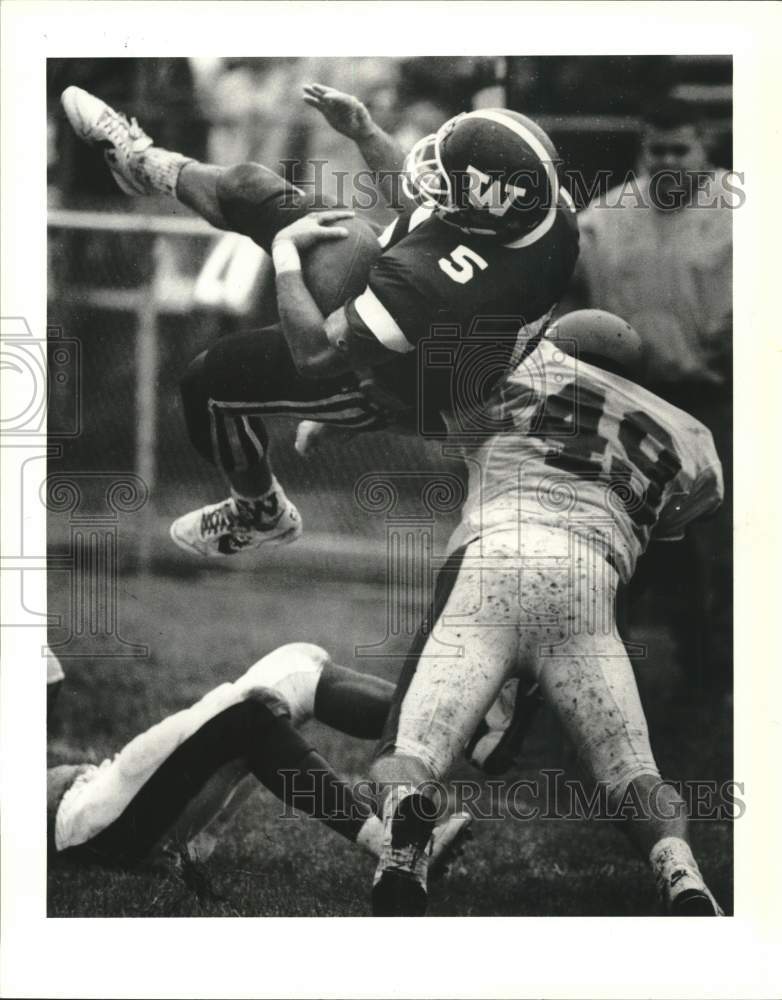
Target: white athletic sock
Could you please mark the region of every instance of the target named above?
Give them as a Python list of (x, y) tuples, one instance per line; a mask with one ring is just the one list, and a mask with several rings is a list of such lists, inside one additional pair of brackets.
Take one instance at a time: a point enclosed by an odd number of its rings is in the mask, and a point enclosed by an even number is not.
[(700, 871), (690, 848), (687, 842), (680, 838), (672, 836), (660, 839), (653, 847), (650, 853), (649, 860), (659, 889), (670, 886), (672, 877), (677, 870), (686, 869), (690, 872), (700, 876)]
[(176, 186), (180, 172), (185, 165), (195, 161), (191, 158), (154, 146), (152, 146), (137, 155), (137, 170), (144, 175), (155, 190), (176, 197)]

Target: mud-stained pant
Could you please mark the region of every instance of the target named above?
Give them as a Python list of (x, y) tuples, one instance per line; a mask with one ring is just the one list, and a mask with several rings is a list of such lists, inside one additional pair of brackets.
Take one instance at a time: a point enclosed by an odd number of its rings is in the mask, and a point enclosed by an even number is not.
[(539, 681), (544, 698), (556, 714), (592, 777), (606, 784), (609, 794), (621, 795), (629, 781), (641, 774), (658, 774), (632, 669), (614, 622), (614, 605), (618, 576), (593, 539), (564, 527), (524, 522), (520, 531), (500, 531), (469, 544), (443, 566), (430, 620), (425, 623), (407, 659), (378, 753), (413, 755), (424, 763), (434, 779), (444, 778), (508, 678), (517, 675), (527, 682)]

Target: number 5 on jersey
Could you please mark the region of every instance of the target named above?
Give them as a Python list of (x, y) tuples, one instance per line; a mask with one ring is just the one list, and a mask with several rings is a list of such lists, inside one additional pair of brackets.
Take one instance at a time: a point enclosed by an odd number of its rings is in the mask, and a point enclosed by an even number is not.
[(474, 275), (476, 266), (481, 270), (485, 270), (488, 266), (488, 262), (472, 249), (463, 245), (458, 245), (449, 256), (439, 259), (439, 267), (453, 280), (461, 284), (467, 283)]

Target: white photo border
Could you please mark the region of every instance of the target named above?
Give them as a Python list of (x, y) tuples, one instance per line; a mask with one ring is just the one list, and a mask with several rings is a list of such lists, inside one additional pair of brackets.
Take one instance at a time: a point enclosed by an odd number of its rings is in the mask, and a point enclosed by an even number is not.
[[(772, 3), (222, 3), (10, 2), (2, 7), (2, 316), (25, 318), (35, 336), (46, 335), (46, 206), (45, 61), (47, 57), (246, 55), (622, 54), (733, 53), (735, 169), (745, 172), (746, 204), (735, 216), (735, 551), (736, 679), (735, 776), (745, 783), (746, 814), (735, 826), (735, 918), (677, 924), (655, 918), (495, 918), (431, 919), (420, 929), (403, 922), (362, 919), (47, 919), (44, 827), (45, 772), (43, 671), (37, 669), (45, 627), (3, 629), (2, 641), (2, 994), (7, 996), (96, 997), (186, 996), (535, 997), (761, 997), (779, 995), (780, 888), (778, 859), (781, 812), (778, 781), (781, 687), (771, 640), (779, 604), (771, 562), (779, 533), (775, 505), (778, 493), (780, 334), (771, 302), (779, 253), (770, 222), (779, 198), (775, 174), (779, 166), (780, 6)], [(31, 572), (24, 592), (31, 608), (46, 608), (45, 575)], [(45, 553), (45, 515), (42, 507), (25, 529)], [(7, 518), (2, 541), (12, 545), (13, 526)]]

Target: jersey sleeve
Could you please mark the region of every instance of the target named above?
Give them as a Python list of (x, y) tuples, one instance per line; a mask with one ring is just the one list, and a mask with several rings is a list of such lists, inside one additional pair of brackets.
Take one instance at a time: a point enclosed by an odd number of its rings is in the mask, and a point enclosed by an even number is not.
[(653, 535), (656, 541), (673, 541), (683, 538), (687, 526), (697, 519), (709, 516), (719, 508), (724, 498), (724, 487), (722, 467), (710, 433), (704, 427), (699, 435), (694, 478), (688, 488), (677, 480), (659, 516)]
[(385, 260), (385, 255), (379, 259), (383, 267), (373, 268), (367, 287), (361, 294), (346, 304), (345, 313), (352, 332), (359, 337), (375, 339), (390, 351), (403, 354), (414, 350), (417, 342), (427, 335), (437, 311), (432, 302), (423, 295), (409, 279), (407, 270), (392, 259)]

